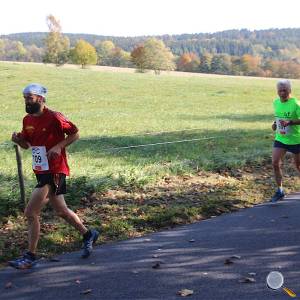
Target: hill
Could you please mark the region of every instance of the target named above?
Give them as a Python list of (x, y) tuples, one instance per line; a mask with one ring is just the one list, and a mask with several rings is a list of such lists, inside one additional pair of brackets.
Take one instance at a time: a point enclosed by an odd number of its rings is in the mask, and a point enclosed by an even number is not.
[[(251, 31), (246, 29), (240, 30), (230, 30), (213, 33), (200, 33), (190, 34), (170, 35), (156, 36), (156, 38), (162, 39), (168, 47), (170, 47), (173, 53), (179, 55), (185, 52), (194, 52), (200, 55), (207, 51), (210, 53), (225, 53), (231, 55), (241, 56), (245, 54), (249, 54), (254, 55), (259, 54), (265, 57), (280, 58), (284, 57), (280, 50), (286, 49), (290, 51), (294, 51), (300, 48), (300, 28), (288, 28), (286, 29), (279, 29), (257, 30)], [(117, 46), (127, 51), (131, 51), (133, 47), (145, 41), (150, 36), (126, 37), (119, 37), (85, 34), (76, 34), (64, 33), (69, 37), (72, 47), (78, 39), (83, 39), (94, 45), (97, 41), (110, 40)], [(26, 46), (34, 44), (39, 47), (43, 47), (43, 41), (48, 33), (42, 32), (28, 32), (0, 36), (0, 39), (7, 39), (21, 42)]]

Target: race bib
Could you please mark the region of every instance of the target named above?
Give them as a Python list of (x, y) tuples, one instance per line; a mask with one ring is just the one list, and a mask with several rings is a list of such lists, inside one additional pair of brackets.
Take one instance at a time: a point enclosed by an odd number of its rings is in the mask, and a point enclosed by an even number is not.
[(40, 171), (45, 171), (49, 170), (49, 166), (46, 151), (46, 147), (44, 146), (33, 146), (32, 149), (32, 166), (33, 170)]
[(286, 121), (288, 120), (279, 119), (281, 118), (276, 118), (276, 132), (282, 135), (289, 135), (291, 131), (291, 127), (289, 126), (284, 126), (282, 125), (282, 121)]

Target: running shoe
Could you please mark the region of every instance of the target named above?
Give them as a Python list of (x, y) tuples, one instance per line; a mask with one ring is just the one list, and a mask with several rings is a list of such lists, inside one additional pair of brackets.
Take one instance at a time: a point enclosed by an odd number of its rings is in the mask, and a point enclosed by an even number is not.
[(277, 190), (271, 199), (270, 202), (275, 203), (280, 200), (282, 200), (285, 196), (284, 192), (279, 190)]
[(8, 262), (11, 267), (18, 269), (29, 269), (33, 267), (37, 264), (37, 260), (34, 256), (27, 252), (22, 256), (22, 257), (15, 260), (11, 261)]
[(84, 238), (83, 241), (83, 251), (81, 256), (82, 258), (86, 258), (89, 257), (93, 249), (93, 245), (97, 240), (99, 236), (99, 232), (97, 230), (93, 229), (91, 229), (90, 232), (90, 234), (88, 238)]

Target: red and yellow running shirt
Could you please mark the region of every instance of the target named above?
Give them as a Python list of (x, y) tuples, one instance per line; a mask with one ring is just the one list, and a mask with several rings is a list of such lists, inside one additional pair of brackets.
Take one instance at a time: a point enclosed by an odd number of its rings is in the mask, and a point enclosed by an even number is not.
[(291, 145), (300, 144), (300, 125), (295, 125), (283, 127), (280, 122), (282, 120), (288, 121), (289, 120), (293, 120), (300, 119), (300, 105), (299, 101), (295, 98), (289, 98), (286, 102), (281, 102), (280, 97), (274, 100), (273, 104), (277, 128), (276, 131), (275, 140), (280, 142), (284, 144)]
[[(23, 120), (23, 127), (21, 135), (32, 146), (33, 152), (45, 149), (46, 152), (63, 140), (65, 139), (65, 135), (70, 135), (78, 132), (78, 128), (64, 116), (60, 113), (44, 108), (42, 115), (38, 116), (26, 115)], [(69, 175), (69, 167), (67, 161), (66, 152), (64, 148), (63, 148), (60, 155), (50, 160), (46, 163), (47, 167), (45, 168), (41, 167), (37, 161), (35, 167), (34, 165), (33, 170), (36, 174), (53, 173), (61, 173)], [(34, 164), (34, 153), (33, 155), (33, 166)]]

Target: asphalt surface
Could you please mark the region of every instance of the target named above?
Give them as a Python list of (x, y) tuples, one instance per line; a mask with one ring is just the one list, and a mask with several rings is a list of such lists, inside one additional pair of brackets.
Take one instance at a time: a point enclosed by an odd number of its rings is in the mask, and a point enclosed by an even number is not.
[[(96, 247), (91, 257), (84, 260), (79, 257), (80, 252), (69, 253), (58, 256), (59, 261), (55, 262), (43, 260), (35, 269), (23, 271), (7, 268), (0, 271), (0, 300), (65, 299), (181, 299), (176, 293), (183, 289), (193, 290), (193, 295), (189, 296), (190, 299), (231, 299), (248, 300), (290, 299), (282, 290), (274, 291), (266, 287), (266, 276), (272, 271), (279, 271), (284, 275), (285, 285), (300, 296), (300, 193), (291, 195), (276, 205), (268, 203), (192, 224), (130, 240)], [(254, 278), (254, 282), (247, 283), (241, 282), (246, 277)], [(229, 264), (223, 263), (230, 258)]]

